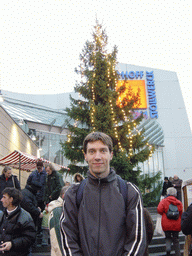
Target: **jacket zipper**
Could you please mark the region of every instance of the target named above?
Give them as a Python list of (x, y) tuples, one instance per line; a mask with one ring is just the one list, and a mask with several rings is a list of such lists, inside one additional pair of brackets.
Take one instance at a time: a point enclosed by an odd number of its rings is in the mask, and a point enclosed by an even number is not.
[(98, 231), (98, 235), (97, 250), (97, 256), (99, 256), (100, 241), (100, 226), (101, 212), (101, 187), (100, 178), (99, 180), (98, 186), (99, 188), (99, 220)]

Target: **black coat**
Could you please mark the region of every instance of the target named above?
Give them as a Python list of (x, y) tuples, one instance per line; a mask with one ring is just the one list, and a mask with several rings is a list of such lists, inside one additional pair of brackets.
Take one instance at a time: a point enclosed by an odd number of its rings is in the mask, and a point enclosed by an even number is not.
[(37, 220), (40, 214), (40, 210), (38, 209), (36, 197), (36, 191), (35, 191), (30, 187), (32, 186), (26, 185), (25, 189), (22, 190), (22, 194), (23, 198), (20, 205), (21, 205), (21, 207), (31, 214), (32, 217), (35, 223), (36, 223)]
[[(46, 185), (45, 188), (44, 201), (46, 204), (50, 202), (51, 201), (55, 200), (59, 197), (61, 189), (64, 184), (64, 183), (62, 179), (61, 175), (54, 170), (53, 171), (51, 175), (47, 175)], [(50, 198), (51, 195), (51, 200)]]
[(30, 246), (34, 243), (36, 234), (35, 227), (34, 223), (29, 213), (27, 212), (19, 206), (18, 207), (18, 208), (8, 216), (6, 209), (4, 212), (0, 211), (0, 241), (5, 242), (10, 241), (12, 242), (12, 246), (10, 250), (8, 251), (4, 251), (3, 255), (14, 256), (18, 255), (19, 256), (26, 256), (28, 255)]
[(167, 194), (167, 190), (169, 187), (173, 187), (172, 183), (169, 181), (168, 182), (164, 182), (163, 185), (162, 196), (166, 196)]
[[(19, 182), (17, 178), (17, 176), (13, 175), (10, 176), (6, 182), (6, 178), (4, 174), (3, 174), (1, 175), (0, 176), (0, 199), (1, 199), (3, 195), (2, 196), (2, 191), (7, 187), (14, 187), (14, 183), (15, 183), (15, 188), (19, 189), (19, 190), (21, 189), (20, 186)], [(0, 202), (0, 210), (3, 210), (4, 208), (1, 201)], [(14, 179), (14, 182), (13, 181)]]
[(192, 235), (192, 203), (187, 209), (187, 211), (185, 212), (183, 212), (181, 219), (181, 228), (182, 232), (186, 235)]

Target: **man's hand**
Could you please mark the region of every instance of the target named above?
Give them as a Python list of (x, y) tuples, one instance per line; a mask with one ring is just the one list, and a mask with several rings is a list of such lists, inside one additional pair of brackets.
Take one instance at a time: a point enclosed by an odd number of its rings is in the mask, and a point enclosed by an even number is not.
[(2, 244), (1, 243), (0, 250), (1, 251), (9, 251), (11, 249), (12, 245), (12, 243), (10, 242), (6, 242)]

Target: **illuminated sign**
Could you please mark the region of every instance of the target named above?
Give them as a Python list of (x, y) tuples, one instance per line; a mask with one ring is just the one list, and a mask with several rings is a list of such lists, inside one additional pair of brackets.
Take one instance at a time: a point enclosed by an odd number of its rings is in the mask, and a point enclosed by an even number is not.
[[(117, 84), (117, 89), (121, 87), (121, 86), (125, 86), (126, 88), (120, 95), (117, 101), (117, 106), (122, 107), (123, 107), (123, 103), (125, 106), (125, 102), (131, 100), (131, 99), (133, 95), (137, 95), (138, 92), (139, 94), (139, 102), (133, 105), (133, 109), (146, 109), (147, 107), (146, 93), (145, 84), (145, 80), (136, 80), (138, 79), (142, 79), (144, 75), (144, 71), (129, 71), (131, 72), (126, 71), (126, 72), (122, 71), (121, 74), (118, 70), (117, 72), (119, 76), (120, 75), (122, 80), (119, 80)], [(149, 108), (149, 112), (150, 118), (158, 118), (157, 104), (155, 86), (154, 76), (153, 71), (150, 72), (146, 71), (146, 78), (148, 97)]]
[(133, 105), (133, 109), (146, 109), (147, 107), (146, 90), (145, 85), (145, 81), (143, 80), (119, 80), (117, 83), (116, 89), (117, 91), (120, 87), (124, 87), (125, 88), (122, 93), (121, 92), (117, 100), (117, 106), (122, 107), (123, 107), (123, 104), (125, 105), (127, 104), (121, 103), (123, 102), (127, 102), (133, 99), (134, 96), (139, 95), (139, 99), (138, 102)]
[(153, 118), (158, 118), (157, 104), (156, 97), (155, 87), (154, 76), (153, 71), (150, 72), (146, 71), (147, 88), (148, 92), (149, 109), (150, 117)]
[(144, 72), (142, 71), (135, 71), (137, 72), (131, 71), (130, 72), (126, 71), (125, 74), (122, 70), (121, 74), (118, 70), (117, 73), (117, 74), (121, 76), (122, 79), (134, 79), (134, 78), (138, 79), (138, 78), (142, 79), (144, 74)]

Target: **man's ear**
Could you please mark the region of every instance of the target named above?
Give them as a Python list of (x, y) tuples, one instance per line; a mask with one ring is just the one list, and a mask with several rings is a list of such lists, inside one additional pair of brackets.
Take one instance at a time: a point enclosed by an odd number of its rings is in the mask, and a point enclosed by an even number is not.
[(110, 160), (112, 160), (113, 156), (113, 151), (111, 152), (111, 156)]
[(83, 152), (85, 161), (87, 161), (86, 158), (86, 154), (84, 153)]

